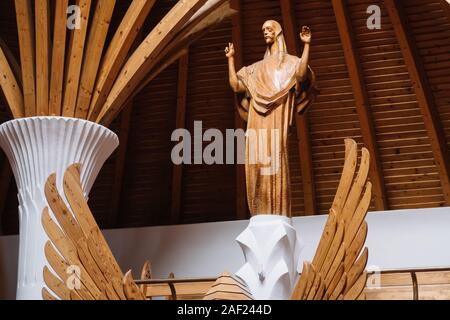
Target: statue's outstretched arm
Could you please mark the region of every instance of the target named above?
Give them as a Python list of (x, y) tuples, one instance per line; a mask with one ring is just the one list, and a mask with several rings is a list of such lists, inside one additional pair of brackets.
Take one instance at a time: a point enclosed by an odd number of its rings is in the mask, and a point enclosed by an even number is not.
[(233, 43), (229, 43), (225, 50), (226, 57), (228, 58), (229, 74), (229, 82), (232, 89), (235, 93), (241, 93), (246, 91), (246, 88), (244, 84), (238, 79), (235, 67), (235, 61), (234, 57), (235, 51)]
[(300, 36), (301, 39), (304, 44), (304, 48), (300, 63), (299, 65), (296, 73), (297, 83), (301, 84), (306, 78), (308, 69), (309, 57), (310, 50), (311, 34), (309, 27), (305, 26), (303, 26)]

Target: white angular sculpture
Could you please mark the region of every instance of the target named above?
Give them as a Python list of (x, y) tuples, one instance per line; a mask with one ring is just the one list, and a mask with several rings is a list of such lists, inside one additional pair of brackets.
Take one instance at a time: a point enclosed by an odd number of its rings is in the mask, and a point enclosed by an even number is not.
[(55, 117), (34, 117), (14, 120), (5, 123), (0, 126), (0, 145), (8, 157), (15, 177), (18, 189), (20, 233), (18, 281), (16, 299), (42, 299), (41, 291), (44, 285), (42, 271), (47, 262), (44, 253), (44, 245), (48, 239), (41, 224), (41, 216), (43, 208), (47, 205), (44, 193), (44, 185), (49, 175), (56, 173), (58, 189), (63, 190), (62, 181), (65, 170), (73, 163), (81, 163), (81, 182), (85, 195), (87, 196), (102, 166), (106, 160), (117, 147), (119, 143), (117, 136), (107, 128), (89, 121), (71, 118)]
[(251, 218), (249, 225), (236, 239), (243, 251), (245, 258), (245, 265), (235, 274), (247, 284), (253, 296), (257, 300), (280, 300), (289, 299), (298, 276), (299, 268), (299, 255), (303, 245), (300, 242), (295, 229), (293, 228), (291, 219), (283, 216), (273, 215), (258, 215)]

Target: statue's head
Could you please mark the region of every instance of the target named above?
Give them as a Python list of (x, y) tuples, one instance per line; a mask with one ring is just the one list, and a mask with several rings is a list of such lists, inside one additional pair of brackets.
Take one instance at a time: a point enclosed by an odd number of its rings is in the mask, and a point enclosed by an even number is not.
[(272, 45), (276, 40), (278, 36), (282, 33), (282, 29), (280, 24), (276, 21), (272, 20), (268, 20), (263, 24), (262, 29), (264, 37), (265, 40), (267, 45)]
[(287, 53), (286, 45), (281, 25), (277, 21), (271, 20), (267, 20), (263, 25), (262, 29), (265, 41), (267, 45), (267, 50), (265, 55), (266, 57), (270, 55), (275, 52), (282, 54)]

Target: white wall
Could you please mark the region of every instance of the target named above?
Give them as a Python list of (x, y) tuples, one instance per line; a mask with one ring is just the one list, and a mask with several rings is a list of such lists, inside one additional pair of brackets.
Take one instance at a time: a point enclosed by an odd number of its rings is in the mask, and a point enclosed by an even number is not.
[(0, 299), (14, 299), (15, 295), (17, 278), (18, 246), (18, 236), (14, 236), (10, 237), (0, 237)]
[[(243, 257), (239, 248), (234, 239), (247, 226), (248, 221), (225, 222), (178, 226), (112, 230), (105, 231), (106, 236), (117, 259), (124, 270), (133, 269), (135, 276), (139, 274), (141, 266), (146, 259), (152, 260), (154, 277), (167, 277), (169, 272), (174, 272), (177, 277), (203, 277), (216, 276), (225, 271), (236, 272), (243, 262)], [(369, 213), (368, 218), (369, 232), (366, 244), (369, 248), (369, 265), (375, 265), (384, 270), (415, 268), (450, 267), (450, 208), (439, 208), (437, 209), (404, 210), (384, 212)], [(14, 237), (0, 237), (0, 298), (15, 298), (18, 238)], [(294, 225), (305, 245), (302, 255), (303, 260), (310, 260), (314, 253), (327, 216), (294, 217)]]

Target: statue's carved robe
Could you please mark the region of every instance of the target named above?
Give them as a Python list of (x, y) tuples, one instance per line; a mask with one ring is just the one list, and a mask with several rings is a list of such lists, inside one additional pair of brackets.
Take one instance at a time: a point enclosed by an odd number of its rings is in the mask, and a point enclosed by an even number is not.
[[(301, 59), (287, 54), (279, 54), (277, 55), (268, 55), (264, 59), (249, 66), (242, 68), (237, 74), (240, 81), (245, 85), (247, 92), (242, 104), (244, 115), (247, 121), (247, 132), (253, 131), (257, 133), (257, 139), (252, 138), (248, 133), (246, 144), (246, 175), (247, 197), (251, 215), (271, 214), (291, 216), (290, 183), (288, 160), (288, 134), (289, 128), (293, 121), (295, 114), (305, 97), (296, 90), (296, 73)], [(261, 148), (265, 149), (264, 154), (271, 157), (271, 163), (260, 163)], [(260, 141), (260, 129), (266, 130), (267, 141)], [(275, 169), (271, 175), (263, 174), (261, 169), (266, 170), (271, 166)], [(279, 152), (275, 152), (274, 142), (279, 146)], [(278, 129), (278, 135), (272, 134), (272, 129)], [(272, 158), (277, 154), (277, 159)], [(258, 161), (255, 162), (255, 154)], [(273, 161), (279, 160), (277, 164)], [(276, 141), (272, 141), (274, 137)]]

